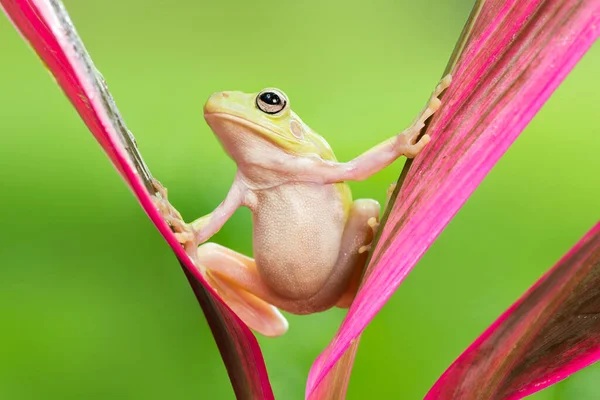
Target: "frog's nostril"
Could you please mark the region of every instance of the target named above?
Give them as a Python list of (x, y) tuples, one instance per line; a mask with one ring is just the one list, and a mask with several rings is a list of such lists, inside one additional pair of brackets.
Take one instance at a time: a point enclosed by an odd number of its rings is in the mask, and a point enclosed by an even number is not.
[(224, 92), (222, 92), (222, 97), (226, 98), (230, 97), (228, 96), (230, 95)]

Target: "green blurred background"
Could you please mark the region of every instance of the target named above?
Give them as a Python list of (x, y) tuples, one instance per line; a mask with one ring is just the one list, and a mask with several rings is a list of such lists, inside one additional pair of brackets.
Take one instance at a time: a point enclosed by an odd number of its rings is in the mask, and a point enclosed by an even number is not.
[[(0, 230), (0, 399), (230, 399), (234, 396), (211, 334), (176, 260), (41, 63), (4, 18), (0, 17), (0, 176), (2, 192)], [(76, 26), (108, 84), (153, 173), (170, 189), (171, 198), (188, 220), (207, 213), (224, 198), (236, 170), (202, 119), (201, 106), (211, 92), (229, 89), (256, 91), (266, 86), (279, 86), (290, 95), (293, 107), (312, 128), (326, 136), (341, 161), (349, 159), (405, 127), (417, 113), (440, 76), (473, 3), (461, 0), (428, 2), (396, 1), (230, 1), (225, 3), (184, 0), (64, 0)], [(348, 399), (379, 398), (419, 399), (468, 344), (582, 236), (598, 220), (600, 127), (597, 106), (600, 47), (593, 47), (459, 213), (364, 334), (349, 390)], [(309, 365), (331, 338), (345, 312), (334, 310), (318, 315), (290, 318), (290, 332), (279, 339), (259, 338), (277, 399), (302, 399)], [(536, 399), (599, 399), (600, 365), (594, 366), (537, 395)], [(241, 209), (216, 237), (217, 242), (251, 254), (250, 212)], [(356, 197), (373, 197), (383, 202), (387, 185), (398, 177), (401, 161), (366, 182), (351, 184)]]

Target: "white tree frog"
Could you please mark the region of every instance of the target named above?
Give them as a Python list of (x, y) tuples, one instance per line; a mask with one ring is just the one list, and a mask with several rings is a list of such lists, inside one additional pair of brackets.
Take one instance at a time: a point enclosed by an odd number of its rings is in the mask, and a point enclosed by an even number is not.
[[(351, 192), (345, 181), (365, 179), (384, 168), (403, 155), (409, 158), (415, 157), (431, 139), (426, 135), (417, 140), (426, 120), (440, 107), (439, 95), (450, 85), (451, 77), (446, 75), (435, 89), (427, 105), (409, 128), (348, 162), (338, 162), (327, 142), (309, 127), (291, 110), (289, 99), (282, 91), (272, 88), (253, 94), (231, 91), (212, 94), (204, 106), (204, 116), (225, 150), (238, 167), (234, 182), (223, 202), (211, 213), (189, 224), (184, 223), (179, 214), (167, 201), (165, 189), (157, 182), (157, 207), (174, 230), (210, 284), (247, 325), (266, 336), (278, 336), (286, 332), (288, 325), (278, 308), (294, 314), (308, 314), (323, 311), (334, 306), (348, 307), (355, 296), (380, 214), (378, 201), (367, 199), (352, 200)], [(253, 215), (253, 245), (254, 259), (217, 244), (205, 242), (216, 233), (240, 205), (248, 207)]]

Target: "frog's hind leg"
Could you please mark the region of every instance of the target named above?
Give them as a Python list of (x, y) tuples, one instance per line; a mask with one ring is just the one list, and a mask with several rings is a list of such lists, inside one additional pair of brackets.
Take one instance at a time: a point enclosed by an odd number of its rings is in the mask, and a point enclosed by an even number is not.
[(266, 336), (273, 337), (282, 335), (288, 330), (288, 322), (278, 309), (263, 298), (269, 298), (269, 290), (260, 278), (254, 259), (214, 243), (206, 243), (198, 248), (196, 260), (208, 282), (232, 310), (252, 329)]
[(369, 254), (367, 250), (374, 237), (374, 233), (379, 221), (380, 210), (380, 206), (377, 201), (369, 199), (359, 199), (353, 202), (344, 232), (342, 242), (342, 249), (347, 249), (340, 254), (338, 263), (347, 264), (343, 267), (339, 265), (337, 269), (341, 271), (352, 269), (351, 276), (344, 292), (335, 305), (341, 308), (348, 308), (352, 302), (355, 296), (359, 286)]

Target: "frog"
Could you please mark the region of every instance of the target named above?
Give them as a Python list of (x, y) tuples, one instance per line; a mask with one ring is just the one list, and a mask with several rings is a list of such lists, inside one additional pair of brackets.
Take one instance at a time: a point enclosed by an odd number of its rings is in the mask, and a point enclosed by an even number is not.
[[(157, 207), (208, 283), (245, 324), (262, 335), (272, 337), (280, 336), (288, 330), (288, 323), (280, 310), (297, 315), (314, 314), (334, 307), (349, 308), (356, 294), (379, 222), (381, 205), (373, 199), (353, 199), (347, 181), (363, 181), (403, 156), (414, 159), (432, 139), (426, 134), (420, 135), (425, 123), (441, 106), (440, 94), (450, 85), (452, 77), (448, 74), (438, 83), (425, 106), (408, 128), (372, 148), (348, 162), (339, 162), (327, 141), (307, 125), (291, 108), (288, 96), (278, 88), (267, 88), (255, 93), (224, 91), (212, 94), (204, 105), (204, 118), (237, 168), (234, 180), (224, 200), (209, 214), (187, 224), (168, 200), (166, 188), (155, 181)], [(238, 208), (243, 206), (251, 210), (253, 230), (252, 238), (253, 258), (208, 240), (220, 230)]]

